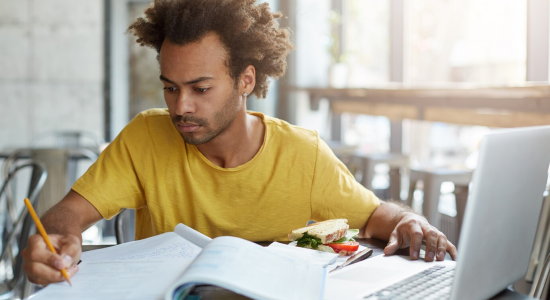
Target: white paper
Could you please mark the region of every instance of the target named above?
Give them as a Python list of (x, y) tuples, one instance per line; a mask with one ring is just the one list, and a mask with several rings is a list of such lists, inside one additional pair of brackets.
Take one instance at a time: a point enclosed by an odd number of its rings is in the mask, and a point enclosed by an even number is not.
[(329, 274), (327, 278), (326, 292), (324, 296), (326, 300), (353, 299), (361, 299), (375, 291), (395, 283), (433, 266), (438, 265), (453, 266), (457, 263), (453, 261), (442, 261), (426, 262), (423, 260), (417, 260), (413, 261), (409, 257), (393, 255), (389, 256), (379, 255), (351, 265)]
[(171, 299), (173, 290), (184, 283), (207, 283), (226, 288), (252, 298), (269, 299), (322, 299), (325, 274), (325, 269), (318, 265), (312, 264), (305, 260), (278, 254), (253, 243), (234, 237), (220, 237), (211, 241), (188, 268), (179, 281), (170, 288), (166, 295), (166, 300)]
[(305, 248), (290, 246), (289, 245), (276, 242), (272, 242), (266, 249), (282, 255), (286, 255), (291, 257), (298, 258), (323, 267), (327, 267), (335, 262), (339, 256), (338, 254), (331, 253), (314, 250)]
[(191, 259), (196, 257), (202, 248), (192, 243), (173, 232), (168, 232), (154, 237), (101, 249), (83, 252), (81, 258), (82, 261), (108, 260), (148, 260), (171, 259)]
[(77, 299), (88, 300), (146, 300), (163, 299), (166, 289), (178, 278), (191, 262), (191, 259), (172, 259), (168, 260), (150, 260), (130, 261), (126, 260), (114, 261), (83, 261), (79, 266), (81, 270), (71, 279), (72, 287), (66, 282), (49, 285), (31, 298), (33, 300), (72, 300)]
[(175, 227), (174, 232), (176, 233), (182, 237), (193, 243), (201, 248), (204, 248), (212, 239), (205, 235), (181, 223), (180, 223)]
[[(326, 267), (328, 272), (329, 272), (345, 262), (351, 257), (351, 255), (345, 256), (343, 256), (337, 255), (334, 262), (327, 265)], [(289, 247), (294, 247), (297, 249), (313, 250), (314, 252), (331, 254), (329, 253), (315, 250), (311, 249), (297, 247), (297, 242), (292, 242), (287, 245)], [(367, 247), (360, 245), (357, 251), (358, 252), (359, 252), (365, 249)]]

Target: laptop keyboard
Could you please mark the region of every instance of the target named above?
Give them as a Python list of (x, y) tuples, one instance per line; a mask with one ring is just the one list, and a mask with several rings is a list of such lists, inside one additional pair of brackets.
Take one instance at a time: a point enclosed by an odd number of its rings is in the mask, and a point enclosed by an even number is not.
[(444, 266), (434, 266), (419, 273), (394, 284), (367, 296), (363, 299), (373, 300), (394, 299), (394, 300), (401, 299), (448, 299), (449, 297), (454, 275), (454, 267)]

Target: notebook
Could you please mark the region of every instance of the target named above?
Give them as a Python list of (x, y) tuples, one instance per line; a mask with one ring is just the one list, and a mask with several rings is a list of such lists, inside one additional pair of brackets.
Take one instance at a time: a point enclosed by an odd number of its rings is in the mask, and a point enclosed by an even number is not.
[[(478, 166), (474, 172), (459, 241), (457, 261), (430, 262), (414, 261), (402, 256), (379, 256), (351, 266), (330, 274), (327, 279), (325, 299), (390, 299), (391, 289), (407, 279), (421, 277), (435, 269), (438, 274), (443, 272), (439, 270), (454, 269), (454, 276), (445, 275), (443, 279), (451, 283), (445, 293), (437, 295), (436, 299), (487, 299), (503, 290), (509, 285), (523, 277), (527, 270), (535, 236), (547, 180), (550, 161), (550, 126), (496, 130), (484, 137), (481, 145)], [(395, 298), (414, 298), (421, 291), (405, 285), (405, 290), (414, 291)], [(432, 295), (438, 290), (435, 289), (426, 295)]]
[(79, 271), (72, 279), (72, 287), (65, 282), (50, 285), (32, 297), (36, 300), (53, 299), (89, 299), (118, 300), (124, 299), (141, 300), (162, 299), (169, 300), (184, 299), (196, 286), (213, 285), (250, 298), (261, 299), (322, 299), (326, 274), (325, 266), (332, 257), (318, 257), (310, 262), (299, 253), (288, 253), (289, 250), (278, 247), (263, 247), (252, 242), (234, 237), (218, 237), (213, 240), (182, 224), (178, 224), (173, 232), (166, 233), (146, 239), (83, 253)]

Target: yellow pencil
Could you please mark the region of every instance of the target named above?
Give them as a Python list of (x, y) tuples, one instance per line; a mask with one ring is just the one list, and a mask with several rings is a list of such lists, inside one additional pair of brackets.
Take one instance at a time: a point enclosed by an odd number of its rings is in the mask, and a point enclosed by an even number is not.
[[(29, 198), (25, 198), (24, 200), (25, 204), (35, 223), (37, 228), (44, 240), (48, 247), (53, 253), (57, 254), (57, 253), (50, 240), (45, 230), (32, 205), (28, 199)], [(62, 268), (61, 272), (63, 276), (72, 287), (69, 276), (66, 270)]]

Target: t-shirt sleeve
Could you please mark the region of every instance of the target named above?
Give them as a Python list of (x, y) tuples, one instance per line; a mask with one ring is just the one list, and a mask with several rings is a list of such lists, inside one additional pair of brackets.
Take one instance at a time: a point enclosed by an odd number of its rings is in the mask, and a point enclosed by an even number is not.
[(98, 159), (88, 170), (84, 175), (77, 180), (72, 189), (90, 202), (100, 213), (105, 219), (111, 219), (124, 208), (137, 209), (146, 206), (145, 198), (139, 176), (142, 167), (135, 163), (145, 160), (147, 155), (146, 145), (149, 138), (145, 117), (139, 114), (128, 124), (116, 138), (100, 155)]
[(337, 158), (329, 147), (322, 139), (318, 138), (317, 155), (311, 193), (312, 218), (317, 221), (340, 218), (346, 218), (350, 227), (359, 229), (364, 227), (373, 212), (380, 204), (380, 200), (369, 190), (356, 181), (354, 177), (343, 163)]

